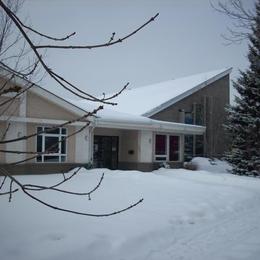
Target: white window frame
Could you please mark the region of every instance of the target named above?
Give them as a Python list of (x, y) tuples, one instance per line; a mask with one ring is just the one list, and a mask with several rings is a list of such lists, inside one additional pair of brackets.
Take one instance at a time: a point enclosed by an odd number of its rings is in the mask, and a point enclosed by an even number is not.
[[(39, 135), (42, 136), (42, 152), (46, 151), (45, 150), (45, 137), (58, 137), (58, 146), (59, 152), (57, 153), (49, 153), (38, 155), (35, 159), (36, 162), (39, 163), (63, 163), (67, 162), (67, 152), (68, 142), (67, 144), (68, 129), (64, 127), (58, 127), (59, 131), (59, 134), (49, 133), (43, 133)], [(62, 137), (65, 137), (65, 153), (62, 154), (61, 151), (61, 146), (62, 142), (61, 141)], [(58, 157), (58, 161), (46, 161), (44, 160), (45, 156), (52, 157)], [(54, 126), (41, 126), (41, 125), (36, 127), (36, 131), (38, 131), (38, 128), (41, 127), (44, 132), (45, 130), (45, 128), (51, 128)], [(38, 151), (37, 142), (38, 144), (37, 140), (38, 134), (36, 137), (36, 151)], [(64, 134), (62, 134), (62, 129), (65, 129), (66, 133)], [(41, 157), (41, 160), (38, 160), (38, 157)], [(64, 160), (61, 159), (64, 158)]]
[[(174, 134), (164, 133), (156, 132), (158, 133), (154, 133), (154, 138), (153, 136), (154, 141), (153, 150), (153, 155), (154, 162), (181, 162), (181, 135), (179, 134)], [(170, 161), (169, 159), (170, 155), (169, 152), (170, 140), (170, 136), (178, 136), (179, 138), (179, 145), (178, 154), (179, 159), (176, 161)], [(155, 154), (156, 150), (156, 135), (165, 135), (166, 137), (166, 154), (164, 155), (159, 155)], [(157, 160), (158, 157), (164, 157), (167, 159), (165, 160)]]

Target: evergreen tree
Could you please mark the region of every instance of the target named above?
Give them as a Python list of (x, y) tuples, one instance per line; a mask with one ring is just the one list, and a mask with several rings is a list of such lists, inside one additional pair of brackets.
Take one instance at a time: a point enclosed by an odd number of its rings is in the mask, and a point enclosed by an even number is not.
[(232, 139), (231, 144), (230, 151), (226, 153), (226, 159), (233, 167), (232, 171), (234, 174), (255, 176), (260, 176), (260, 0), (257, 0), (256, 7), (256, 13), (252, 23), (252, 31), (249, 37), (249, 50), (248, 59), (250, 64), (249, 68), (244, 72), (240, 72), (240, 76), (236, 82), (233, 83), (240, 96), (235, 98), (235, 105), (228, 108), (228, 121), (226, 125), (226, 128)]

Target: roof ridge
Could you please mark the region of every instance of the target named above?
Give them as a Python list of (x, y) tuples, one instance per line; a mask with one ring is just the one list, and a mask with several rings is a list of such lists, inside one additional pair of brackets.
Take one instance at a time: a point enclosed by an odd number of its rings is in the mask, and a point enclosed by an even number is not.
[[(212, 70), (204, 72), (191, 74), (192, 75), (182, 76), (177, 78), (161, 81), (154, 83), (153, 83), (146, 85), (140, 86), (135, 88), (127, 89), (129, 90), (133, 90), (141, 88), (149, 87), (150, 86), (154, 86), (158, 84), (158, 85), (164, 83), (170, 82), (178, 80), (192, 77), (201, 75), (206, 74), (204, 75), (215, 72), (218, 74), (220, 74), (233, 68), (231, 67), (225, 67), (225, 68), (214, 70)], [(218, 72), (220, 73), (217, 73)]]

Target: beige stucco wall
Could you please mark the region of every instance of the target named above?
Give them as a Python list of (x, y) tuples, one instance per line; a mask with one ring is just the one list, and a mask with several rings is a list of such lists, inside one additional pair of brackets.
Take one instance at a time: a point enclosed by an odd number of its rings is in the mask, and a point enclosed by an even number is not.
[[(20, 101), (21, 96), (18, 97), (20, 98), (15, 98), (14, 100), (14, 96), (18, 93), (14, 92), (9, 92), (11, 93), (5, 94), (0, 96), (0, 105), (1, 103), (0, 110), (0, 115), (17, 116), (19, 115), (19, 111)], [(9, 80), (3, 79), (5, 78), (0, 78), (0, 87), (2, 88), (1, 91), (7, 90), (16, 86), (16, 85)], [(10, 100), (10, 102), (9, 102), (4, 105), (2, 105), (2, 103), (7, 101)]]
[(126, 131), (122, 131), (121, 138), (121, 143), (119, 144), (120, 148), (119, 161), (126, 162), (138, 162), (138, 131), (130, 130), (124, 130)]
[(142, 130), (143, 131), (139, 131), (138, 136), (139, 140), (138, 141), (138, 161), (144, 163), (149, 163), (153, 162), (154, 147), (154, 143), (153, 138), (154, 138), (154, 134), (152, 131), (148, 131)]
[[(19, 114), (19, 112), (20, 100), (16, 98), (17, 99), (13, 99), (10, 97), (6, 97), (2, 96), (1, 98), (0, 96), (0, 104), (3, 104), (3, 105), (0, 106), (0, 115), (11, 116), (18, 116)], [(3, 103), (9, 100), (12, 100), (4, 105)]]
[[(0, 108), (0, 114), (1, 116), (8, 105), (8, 109), (5, 111), (4, 115), (21, 117), (21, 121), (24, 117), (31, 118), (60, 120), (73, 120), (79, 116), (68, 110), (58, 105), (44, 97), (28, 91), (15, 100), (9, 105), (10, 103)], [(7, 138), (15, 138), (19, 136), (28, 135), (35, 133), (37, 126), (50, 126), (45, 124), (27, 123), (23, 122), (11, 121), (11, 131), (8, 131), (9, 137)], [(36, 143), (37, 137), (35, 136), (23, 142), (9, 144), (7, 145), (0, 145), (0, 149), (18, 150), (36, 152)], [(67, 158), (66, 162), (61, 164), (71, 165), (77, 161), (75, 160), (76, 154), (76, 136), (72, 136), (67, 139)], [(0, 163), (9, 163), (14, 161), (21, 160), (20, 158), (24, 157), (24, 159), (34, 157), (33, 154), (8, 155), (6, 159), (6, 154), (0, 153)], [(25, 162), (26, 166), (37, 164), (35, 158), (34, 158)], [(4, 132), (6, 123), (0, 121), (0, 135)], [(76, 127), (72, 126), (68, 126), (68, 135), (72, 134), (75, 131)], [(9, 98), (10, 97), (0, 97), (0, 104)], [(0, 86), (3, 82), (3, 79), (0, 79)], [(50, 164), (55, 165), (55, 163), (45, 163), (49, 165)], [(10, 83), (7, 87), (13, 86)], [(89, 146), (85, 148), (88, 150)], [(56, 163), (57, 166), (60, 163)]]
[[(75, 135), (70, 137), (67, 140), (67, 159), (66, 163), (71, 163), (75, 162)], [(27, 151), (31, 151), (35, 152), (36, 150), (36, 141), (37, 137), (36, 136), (27, 140)], [(44, 126), (42, 125), (41, 125), (29, 123), (27, 125), (27, 134), (29, 135), (35, 133), (37, 129), (37, 126)], [(72, 134), (75, 130), (75, 127), (71, 126), (67, 126), (66, 128), (68, 129), (68, 135)], [(36, 162), (36, 159), (34, 157), (32, 160), (28, 160), (27, 163), (32, 163)], [(29, 158), (33, 156), (34, 155), (27, 155), (27, 158)]]
[(36, 118), (50, 119), (67, 120), (75, 119), (77, 116), (61, 107), (41, 97), (36, 94), (29, 92), (27, 94), (27, 105), (26, 109), (27, 113), (27, 117)]

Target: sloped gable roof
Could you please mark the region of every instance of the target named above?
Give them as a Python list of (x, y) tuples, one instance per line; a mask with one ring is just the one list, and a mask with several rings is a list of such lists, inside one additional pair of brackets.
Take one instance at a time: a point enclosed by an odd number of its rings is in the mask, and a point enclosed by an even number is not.
[(119, 104), (113, 107), (113, 110), (131, 114), (136, 115), (151, 116), (156, 113), (162, 110), (184, 98), (203, 88), (207, 86), (213, 82), (231, 73), (231, 68), (226, 69), (217, 70), (172, 80), (159, 83), (142, 87), (131, 89), (126, 90), (113, 100), (115, 102)]

